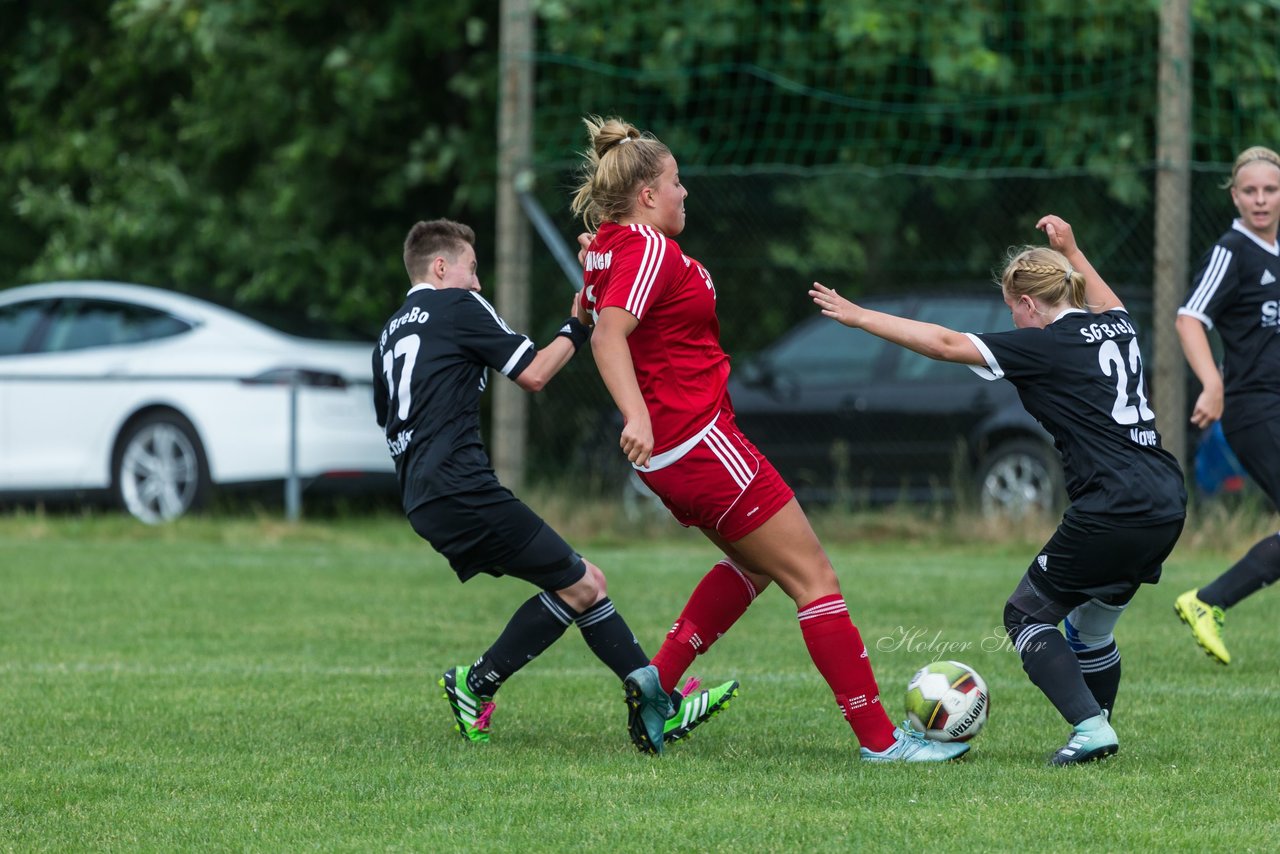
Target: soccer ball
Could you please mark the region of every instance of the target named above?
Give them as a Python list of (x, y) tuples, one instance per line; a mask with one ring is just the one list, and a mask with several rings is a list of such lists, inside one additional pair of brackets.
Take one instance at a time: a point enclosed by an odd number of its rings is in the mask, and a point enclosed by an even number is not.
[(969, 740), (979, 732), (987, 720), (990, 702), (988, 690), (984, 681), (972, 668), (955, 661), (935, 661), (918, 670), (908, 683), (905, 699), (907, 717), (913, 727), (930, 739), (945, 742)]

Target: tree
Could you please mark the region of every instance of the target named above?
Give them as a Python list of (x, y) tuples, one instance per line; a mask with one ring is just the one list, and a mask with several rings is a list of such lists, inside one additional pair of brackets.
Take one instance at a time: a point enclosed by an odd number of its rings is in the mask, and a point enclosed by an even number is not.
[(0, 189), (6, 201), (0, 220), (0, 254), (18, 279), (105, 278), (156, 284), (243, 305), (306, 306), (308, 313), (367, 329), (378, 323), (404, 282), (398, 247), (413, 220), (445, 215), (472, 221), (481, 233), (492, 230), (494, 107), (496, 36), (492, 3), (404, 4), (384, 0), (361, 4), (251, 0), (10, 3), (1, 38), (5, 102), (0, 118)]

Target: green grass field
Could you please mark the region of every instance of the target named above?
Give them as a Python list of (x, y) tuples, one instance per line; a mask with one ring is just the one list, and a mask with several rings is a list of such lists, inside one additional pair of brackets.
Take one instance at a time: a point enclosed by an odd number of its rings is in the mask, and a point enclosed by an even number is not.
[[(658, 759), (638, 755), (626, 738), (621, 688), (573, 631), (503, 688), (488, 746), (459, 739), (434, 682), (446, 666), (473, 661), (532, 587), (483, 577), (463, 587), (401, 519), (381, 518), (288, 526), (264, 520), (196, 520), (151, 530), (115, 518), (0, 517), (0, 849), (16, 851), (330, 850), (511, 851), (1056, 850), (1273, 850), (1279, 836), (1275, 698), (1280, 688), (1274, 591), (1265, 591), (1229, 613), (1227, 639), (1236, 661), (1224, 669), (1203, 656), (1171, 609), (1174, 595), (1217, 574), (1235, 554), (1192, 546), (1175, 552), (1160, 586), (1143, 590), (1118, 627), (1125, 672), (1116, 718), (1122, 751), (1104, 764), (1059, 770), (1044, 764), (1069, 730), (1025, 677), (998, 629), (1003, 603), (1039, 542), (950, 544), (939, 534), (829, 544), (891, 712), (900, 718), (904, 685), (915, 669), (935, 657), (955, 658), (976, 667), (991, 685), (993, 714), (966, 761), (945, 766), (865, 766), (856, 761), (856, 744), (804, 649), (790, 602), (774, 588), (693, 669), (708, 681), (740, 678), (742, 693), (726, 712)], [(640, 543), (574, 541), (611, 577), (611, 596), (651, 652), (714, 556), (709, 544), (670, 525), (667, 537)]]

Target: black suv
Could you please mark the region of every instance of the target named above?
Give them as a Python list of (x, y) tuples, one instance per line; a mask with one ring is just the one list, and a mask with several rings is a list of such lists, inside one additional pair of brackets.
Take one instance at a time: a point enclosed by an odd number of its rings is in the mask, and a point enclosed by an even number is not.
[[(736, 364), (728, 384), (740, 427), (778, 469), (803, 502), (859, 506), (895, 502), (953, 502), (980, 508), (984, 515), (1018, 516), (1030, 510), (1052, 510), (1064, 500), (1060, 460), (1046, 431), (1023, 409), (1014, 387), (1009, 382), (983, 380), (965, 366), (932, 360), (817, 314), (798, 325), (759, 354)], [(996, 288), (985, 294), (906, 295), (858, 300), (860, 305), (964, 331), (998, 331), (1012, 328), (1012, 319)]]

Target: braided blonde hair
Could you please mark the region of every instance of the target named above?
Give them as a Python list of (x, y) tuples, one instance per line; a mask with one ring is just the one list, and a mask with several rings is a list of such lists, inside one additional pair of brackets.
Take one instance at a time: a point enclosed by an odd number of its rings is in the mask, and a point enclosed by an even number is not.
[(583, 161), (580, 171), (581, 181), (571, 202), (571, 212), (581, 217), (589, 230), (595, 231), (602, 221), (617, 221), (631, 213), (637, 190), (655, 181), (662, 173), (665, 157), (672, 155), (667, 146), (650, 133), (641, 131), (618, 117), (603, 119), (595, 115), (584, 118), (591, 144), (583, 153)]
[(1045, 247), (1023, 246), (1010, 248), (1004, 269), (1000, 278), (1000, 285), (1005, 295), (1013, 297), (1028, 295), (1048, 305), (1058, 305), (1066, 303), (1076, 308), (1087, 309), (1085, 298), (1085, 278), (1081, 273), (1074, 271), (1064, 255), (1056, 250)]
[(1253, 146), (1242, 151), (1235, 160), (1230, 178), (1222, 185), (1222, 189), (1232, 189), (1235, 184), (1239, 171), (1245, 166), (1255, 162), (1268, 162), (1280, 169), (1280, 155), (1271, 149), (1263, 146)]

